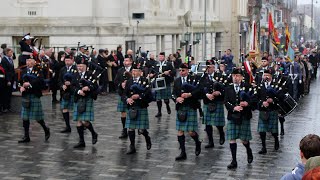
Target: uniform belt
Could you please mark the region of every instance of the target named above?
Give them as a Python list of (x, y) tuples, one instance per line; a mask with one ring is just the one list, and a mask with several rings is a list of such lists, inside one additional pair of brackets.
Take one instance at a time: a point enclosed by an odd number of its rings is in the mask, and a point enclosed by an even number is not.
[(23, 55), (32, 55), (32, 52), (23, 51), (22, 54)]

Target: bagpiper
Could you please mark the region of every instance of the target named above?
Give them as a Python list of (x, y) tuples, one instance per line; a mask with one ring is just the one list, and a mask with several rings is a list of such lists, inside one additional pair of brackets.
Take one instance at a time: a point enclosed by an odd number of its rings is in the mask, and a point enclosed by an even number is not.
[(30, 142), (29, 129), (30, 124), (30, 120), (36, 120), (42, 127), (45, 133), (45, 141), (49, 140), (50, 134), (50, 129), (46, 126), (40, 98), (42, 95), (42, 91), (45, 85), (42, 77), (41, 76), (41, 70), (35, 66), (36, 62), (33, 58), (27, 58), (26, 63), (27, 67), (23, 70), (21, 79), (19, 83), (20, 91), (22, 94), (22, 101), (21, 118), (23, 121), (24, 132), (24, 136), (22, 140), (18, 141), (20, 143), (25, 143)]
[(225, 105), (228, 112), (227, 119), (228, 119), (227, 126), (227, 138), (230, 143), (230, 147), (232, 158), (232, 162), (226, 167), (229, 169), (233, 169), (237, 168), (237, 158), (236, 160), (237, 146), (236, 139), (240, 139), (245, 147), (247, 152), (247, 160), (249, 164), (252, 163), (253, 159), (252, 149), (250, 147), (250, 142), (249, 142), (252, 138), (250, 121), (252, 117), (252, 107), (251, 96), (250, 92), (253, 90), (247, 84), (243, 82), (243, 73), (241, 69), (235, 68), (232, 73), (232, 79), (233, 83), (231, 83), (226, 87), (225, 92)]
[(80, 58), (78, 62), (77, 60), (77, 65), (78, 73), (76, 78), (78, 83), (75, 89), (75, 101), (73, 109), (73, 121), (77, 121), (77, 129), (79, 136), (79, 142), (73, 148), (82, 148), (86, 146), (84, 139), (84, 127), (90, 131), (92, 136), (92, 144), (96, 144), (98, 139), (98, 135), (95, 131), (91, 122), (95, 121), (94, 120), (94, 102), (97, 98), (98, 93), (97, 76), (87, 69), (89, 63), (83, 59), (81, 61)]
[(199, 136), (197, 132), (198, 128), (198, 124), (197, 111), (199, 103), (197, 103), (199, 98), (201, 94), (201, 86), (199, 86), (197, 81), (196, 81), (194, 76), (189, 75), (188, 64), (184, 63), (185, 64), (181, 64), (179, 71), (181, 77), (177, 78), (174, 82), (172, 97), (176, 104), (176, 109), (177, 113), (176, 118), (176, 129), (178, 132), (177, 136), (181, 151), (180, 155), (175, 158), (176, 161), (183, 160), (187, 159), (185, 148), (185, 137), (184, 132), (188, 132), (190, 136), (194, 139), (196, 147), (195, 150), (195, 155), (198, 156), (201, 152), (201, 141), (199, 140)]
[(124, 67), (122, 67), (118, 70), (114, 81), (116, 86), (118, 87), (118, 95), (119, 95), (118, 99), (117, 112), (120, 112), (121, 114), (122, 132), (120, 136), (118, 137), (121, 139), (126, 138), (128, 137), (127, 128), (125, 128), (126, 123), (126, 119), (127, 113), (126, 115), (127, 107), (127, 103), (123, 101), (122, 101), (121, 97), (125, 95), (125, 87), (127, 80), (131, 78), (132, 64), (133, 60), (127, 55), (125, 55), (123, 63)]
[(71, 132), (70, 119), (69, 111), (73, 109), (74, 97), (74, 92), (78, 82), (76, 81), (76, 77), (78, 73), (77, 67), (74, 63), (74, 58), (72, 53), (70, 54), (65, 54), (64, 59), (65, 65), (61, 70), (59, 76), (59, 84), (61, 95), (60, 109), (62, 110), (63, 117), (66, 125), (65, 129), (60, 132), (62, 133), (69, 133)]
[(122, 99), (127, 105), (127, 111), (126, 124), (125, 126), (128, 130), (128, 134), (130, 141), (130, 147), (127, 154), (132, 154), (136, 153), (135, 142), (135, 129), (138, 129), (138, 134), (142, 134), (145, 138), (147, 150), (150, 150), (152, 145), (151, 143), (151, 139), (147, 130), (149, 126), (148, 108), (149, 104), (152, 100), (151, 88), (147, 79), (142, 76), (142, 72), (141, 68), (139, 64), (134, 64), (132, 70), (132, 78), (126, 81), (124, 92)]
[(207, 67), (207, 71), (201, 79), (204, 90), (202, 93), (203, 94), (204, 112), (203, 124), (207, 126), (205, 128), (209, 141), (205, 148), (214, 148), (213, 135), (213, 127), (211, 126), (216, 126), (219, 132), (220, 138), (219, 142), (222, 146), (225, 141), (225, 134), (223, 129), (225, 125), (224, 104), (224, 83), (223, 85), (224, 76), (220, 73), (215, 71), (215, 62), (212, 60), (207, 60), (206, 63)]

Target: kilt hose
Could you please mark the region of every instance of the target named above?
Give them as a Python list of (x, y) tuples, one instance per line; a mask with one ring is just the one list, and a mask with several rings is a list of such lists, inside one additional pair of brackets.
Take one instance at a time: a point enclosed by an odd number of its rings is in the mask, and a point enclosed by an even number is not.
[(164, 89), (158, 90), (156, 90), (156, 98), (157, 102), (159, 100), (167, 99), (171, 99), (172, 98), (171, 87), (170, 85), (168, 86)]
[(208, 105), (206, 104), (204, 104), (204, 117), (202, 123), (202, 124), (216, 126), (225, 126), (225, 120), (224, 109), (224, 105), (221, 101), (221, 103), (216, 103), (216, 108), (215, 112), (209, 112)]
[(268, 120), (262, 120), (260, 112), (259, 113), (258, 127), (257, 130), (259, 132), (265, 132), (278, 133), (278, 112), (276, 111), (270, 111)]
[(60, 108), (61, 110), (66, 109), (71, 110), (73, 109), (74, 101), (74, 95), (71, 95), (71, 96), (70, 100), (66, 100), (62, 98), (61, 102), (60, 103)]
[(44, 114), (42, 108), (42, 106), (41, 102), (40, 97), (38, 97), (32, 94), (29, 94), (24, 96), (24, 98), (26, 98), (30, 100), (30, 107), (28, 108), (26, 108), (22, 106), (21, 112), (21, 116), (22, 120), (35, 120), (39, 121), (40, 120), (44, 120)]
[[(86, 98), (79, 98), (77, 102), (74, 103), (73, 114), (73, 121), (94, 121), (94, 108), (93, 99), (89, 97), (84, 97)], [(86, 107), (84, 112), (83, 113), (79, 113), (78, 111), (78, 107), (79, 101), (84, 101)]]
[(128, 111), (129, 111), (127, 108), (127, 114), (125, 128), (134, 129), (149, 129), (149, 121), (148, 110), (147, 108), (135, 107), (135, 108), (137, 111), (137, 115), (136, 119), (130, 119), (130, 118)]
[(234, 140), (239, 139), (243, 141), (248, 141), (252, 139), (251, 126), (250, 120), (244, 119), (243, 119), (241, 124), (236, 124), (234, 120), (228, 120), (227, 125), (227, 139), (230, 140)]
[(117, 113), (118, 112), (126, 112), (127, 110), (127, 104), (121, 100), (121, 96), (118, 96)]
[(189, 132), (190, 131), (197, 131), (198, 129), (198, 125), (197, 110), (191, 108), (187, 106), (183, 106), (178, 110), (186, 111), (187, 117), (186, 122), (183, 122), (179, 121), (178, 117), (178, 113), (177, 112), (176, 119), (176, 130), (181, 131)]

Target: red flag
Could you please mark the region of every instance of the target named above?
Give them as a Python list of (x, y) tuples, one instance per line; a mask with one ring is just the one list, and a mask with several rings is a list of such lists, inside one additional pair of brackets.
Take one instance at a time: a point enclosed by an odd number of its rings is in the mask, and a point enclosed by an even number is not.
[(268, 23), (269, 21), (269, 28), (268, 26), (269, 30), (269, 35), (272, 35), (274, 30), (274, 25), (273, 21), (272, 14), (273, 13), (269, 12)]

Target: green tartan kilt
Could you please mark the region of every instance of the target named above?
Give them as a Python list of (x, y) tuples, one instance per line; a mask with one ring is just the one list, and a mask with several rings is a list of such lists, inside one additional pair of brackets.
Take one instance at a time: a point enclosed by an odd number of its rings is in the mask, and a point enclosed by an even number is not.
[(231, 120), (228, 120), (227, 125), (227, 139), (230, 140), (234, 140), (239, 139), (243, 141), (248, 141), (252, 139), (251, 128), (250, 120), (244, 119), (243, 119), (241, 124), (239, 125), (236, 124), (235, 121)]
[(193, 108), (183, 106), (180, 110), (186, 111), (187, 113), (187, 117), (186, 122), (180, 122), (178, 118), (178, 115), (176, 115), (176, 130), (181, 131), (189, 132), (190, 131), (197, 131), (198, 129), (198, 124), (197, 119), (198, 121), (197, 114), (197, 110), (191, 109)]
[[(89, 97), (85, 97), (87, 98), (80, 98), (78, 101), (78, 102), (75, 102), (73, 108), (73, 121), (94, 121), (94, 108), (93, 99)], [(85, 112), (81, 113), (78, 112), (78, 103), (81, 99), (82, 99), (86, 101), (86, 107)]]
[(209, 112), (208, 105), (206, 104), (204, 104), (204, 114), (203, 123), (201, 124), (216, 126), (225, 126), (225, 121), (224, 108), (224, 104), (222, 103), (216, 103), (216, 111), (212, 113)]
[(127, 110), (127, 114), (125, 127), (131, 129), (149, 129), (149, 121), (148, 110), (147, 108), (135, 107), (136, 108), (138, 112), (137, 113), (137, 118), (134, 120), (130, 119), (128, 111), (128, 108)]
[(118, 112), (126, 112), (127, 110), (127, 104), (121, 100), (121, 99), (120, 95), (118, 98), (117, 111)]
[(172, 98), (171, 87), (169, 84), (166, 88), (166, 89), (157, 90), (156, 93), (156, 100), (169, 99), (171, 99)]
[(22, 120), (44, 120), (44, 115), (41, 102), (40, 97), (38, 97), (32, 94), (29, 94), (25, 96), (24, 97), (30, 100), (30, 106), (29, 108), (25, 108), (22, 106), (21, 112), (21, 116)]
[(269, 119), (266, 121), (264, 121), (262, 120), (260, 112), (259, 113), (258, 128), (258, 132), (265, 132), (278, 133), (278, 112), (276, 111), (270, 111), (269, 114)]
[(74, 99), (74, 95), (71, 95), (71, 96), (70, 100), (66, 100), (62, 98), (61, 102), (60, 103), (60, 108), (61, 110), (65, 109), (72, 110), (73, 109)]

